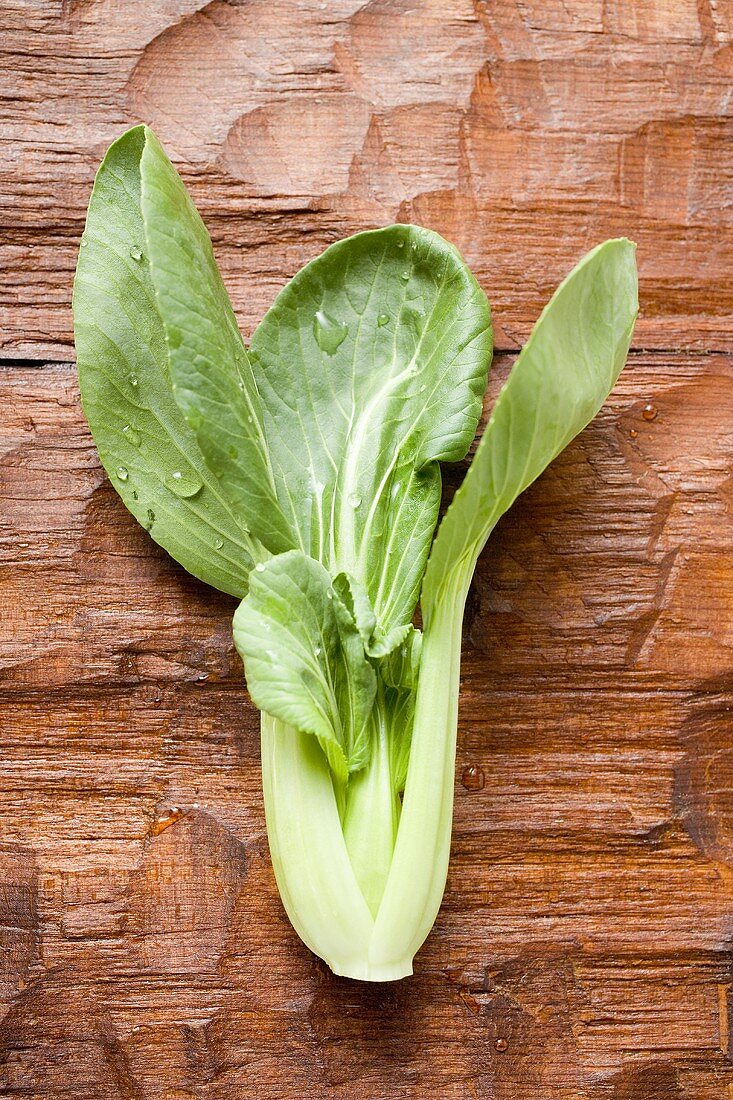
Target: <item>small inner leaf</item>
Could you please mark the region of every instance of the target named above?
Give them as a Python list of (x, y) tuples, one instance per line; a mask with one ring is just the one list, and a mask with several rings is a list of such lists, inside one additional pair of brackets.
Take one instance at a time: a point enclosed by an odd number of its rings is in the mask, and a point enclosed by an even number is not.
[(297, 550), (274, 557), (251, 575), (249, 596), (240, 604), (234, 618), (234, 641), (244, 661), (249, 693), (259, 708), (304, 732), (316, 735), (338, 780), (345, 784), (350, 773), (364, 766), (369, 753), (368, 725), (376, 690), (376, 675), (364, 652), (363, 644), (350, 612), (332, 586), (331, 579), (322, 565)]

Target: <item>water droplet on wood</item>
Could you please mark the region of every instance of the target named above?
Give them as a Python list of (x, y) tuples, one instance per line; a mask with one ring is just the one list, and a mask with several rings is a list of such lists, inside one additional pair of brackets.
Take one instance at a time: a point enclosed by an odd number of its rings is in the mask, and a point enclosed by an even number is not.
[(153, 836), (157, 836), (173, 825), (184, 816), (184, 812), (179, 806), (171, 806), (168, 812), (160, 815), (155, 820), (151, 828), (151, 832)]
[(658, 411), (655, 405), (649, 402), (642, 411), (642, 416), (645, 421), (653, 421), (658, 416)]
[(485, 785), (485, 774), (482, 768), (476, 765), (469, 765), (463, 768), (461, 779), (461, 783), (466, 790), (475, 791), (483, 789)]

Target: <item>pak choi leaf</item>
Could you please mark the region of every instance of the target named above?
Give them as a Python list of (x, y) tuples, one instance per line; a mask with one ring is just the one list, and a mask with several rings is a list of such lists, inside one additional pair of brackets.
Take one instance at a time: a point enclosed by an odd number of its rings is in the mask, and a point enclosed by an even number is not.
[(422, 596), (422, 612), (429, 616), (449, 575), (467, 560), (474, 564), (498, 519), (598, 412), (625, 363), (638, 307), (635, 245), (624, 238), (605, 242), (589, 252), (561, 284), (542, 313), (500, 393), (466, 477), (458, 489), (436, 535), (425, 574)]
[(351, 614), (335, 591), (326, 568), (298, 550), (271, 558), (252, 573), (248, 595), (234, 614), (234, 641), (243, 659), (249, 693), (259, 709), (317, 737), (337, 778), (346, 784), (349, 773), (363, 767), (369, 757), (368, 725), (376, 690), (376, 675), (365, 654), (363, 644)]
[(97, 174), (80, 251), (73, 296), (74, 326), (82, 404), (106, 471), (126, 506), (158, 543), (197, 578), (241, 598), (246, 592), (249, 572), (263, 549), (247, 529), (247, 518), (236, 512), (206, 463), (196, 437), (184, 418), (172, 392), (165, 328), (150, 272), (149, 249), (141, 206), (141, 160), (150, 134), (142, 126), (129, 131), (111, 146)]
[(210, 238), (181, 180), (154, 136), (148, 130), (141, 157), (141, 209), (145, 230), (146, 252), (168, 349), (171, 382), (176, 401), (194, 432), (209, 469), (215, 474), (228, 501), (272, 554), (294, 548), (298, 543), (278, 503), (263, 422), (263, 413), (256, 380), (214, 257)]
[(250, 352), (264, 408), (265, 430), (280, 504), (291, 526), (298, 531), (302, 550), (323, 563), (332, 575), (347, 572), (365, 587), (382, 631), (411, 622), (438, 513), (441, 489), (438, 460), (456, 461), (464, 457), (476, 431), (493, 344), (487, 299), (455, 249), (436, 234), (418, 227), (400, 225), (357, 235), (336, 243), (301, 270), (280, 294), (253, 335)]

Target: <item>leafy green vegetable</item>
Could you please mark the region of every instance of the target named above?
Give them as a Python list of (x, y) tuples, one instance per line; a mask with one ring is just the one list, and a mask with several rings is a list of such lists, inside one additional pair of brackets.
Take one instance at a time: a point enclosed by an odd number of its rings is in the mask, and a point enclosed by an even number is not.
[[(262, 765), (267, 827), (276, 878), (287, 913), (302, 939), (338, 973), (376, 981), (410, 974), (413, 956), (430, 930), (442, 898), (450, 846), (462, 620), (465, 600), (478, 556), (499, 517), (597, 412), (623, 367), (637, 310), (634, 246), (624, 239), (606, 242), (585, 256), (548, 303), (499, 396), (475, 457), (434, 538), (441, 493), (440, 462), (465, 458), (477, 426), (492, 351), (488, 301), (455, 249), (430, 230), (401, 225), (359, 234), (329, 247), (285, 286), (245, 349), (203, 225), (180, 179), (149, 129), (137, 126), (111, 146), (95, 181), (75, 282), (73, 307), (83, 405), (105, 467), (128, 508), (190, 573), (242, 599), (234, 617), (234, 640), (243, 658), (250, 694), (262, 712)], [(413, 624), (419, 597), (424, 632)]]

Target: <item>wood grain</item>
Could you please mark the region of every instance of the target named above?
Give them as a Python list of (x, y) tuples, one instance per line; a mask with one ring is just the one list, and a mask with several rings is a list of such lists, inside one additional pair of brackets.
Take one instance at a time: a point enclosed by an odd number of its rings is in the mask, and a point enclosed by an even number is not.
[[(733, 1097), (733, 537), (733, 357), (730, 272), (733, 255), (733, 9), (721, 0), (370, 0), (229, 0), (7, 0), (0, 18), (0, 199), (1, 251), (0, 591), (5, 625), (0, 662), (0, 1095), (35, 1100), (229, 1100), (310, 1096), (317, 1100), (725, 1100)], [(259, 779), (258, 724), (230, 638), (231, 601), (191, 580), (134, 524), (105, 478), (81, 415), (73, 366), (69, 301), (75, 255), (94, 169), (109, 140), (140, 117), (152, 124), (173, 155), (207, 222), (243, 328), (248, 333), (284, 281), (328, 242), (348, 232), (402, 218), (434, 226), (461, 246), (494, 304), (499, 347), (486, 408), (551, 289), (587, 246), (612, 233), (638, 240), (643, 311), (629, 364), (605, 410), (501, 523), (477, 571), (466, 621), (452, 864), (444, 907), (408, 981), (374, 987), (336, 979), (299, 944), (282, 911), (269, 867)], [(446, 497), (462, 474), (446, 470)]]

